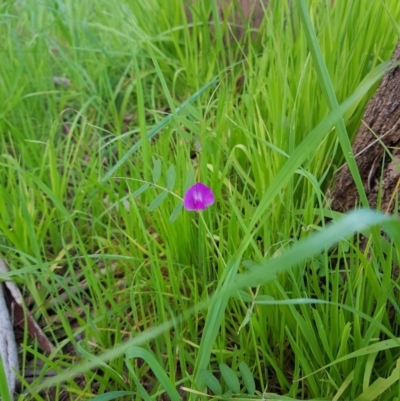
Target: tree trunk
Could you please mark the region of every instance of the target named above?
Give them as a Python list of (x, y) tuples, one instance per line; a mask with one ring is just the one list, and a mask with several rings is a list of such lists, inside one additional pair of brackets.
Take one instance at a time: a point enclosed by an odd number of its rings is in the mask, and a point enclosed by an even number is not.
[[(400, 181), (400, 67), (396, 67), (385, 74), (377, 91), (367, 105), (363, 120), (354, 140), (353, 149), (357, 164), (371, 208), (380, 210), (384, 212), (398, 214), (399, 210), (397, 203)], [(347, 165), (344, 165), (339, 171), (331, 197), (332, 201), (332, 209), (336, 211), (345, 212), (359, 204), (359, 198), (357, 190)], [(400, 60), (400, 43), (399, 41), (392, 58), (392, 64)]]

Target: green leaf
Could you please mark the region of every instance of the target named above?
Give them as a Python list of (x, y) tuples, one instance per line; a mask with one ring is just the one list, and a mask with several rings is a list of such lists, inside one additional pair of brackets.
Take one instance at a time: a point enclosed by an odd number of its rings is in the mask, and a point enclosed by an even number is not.
[(154, 161), (154, 164), (152, 173), (153, 183), (157, 183), (160, 178), (161, 174), (161, 160), (158, 159)]
[(146, 350), (140, 347), (135, 346), (126, 351), (125, 357), (125, 362), (130, 372), (135, 380), (135, 382), (139, 382), (139, 381), (131, 363), (130, 359), (135, 358), (141, 358), (146, 361), (149, 366), (161, 385), (165, 390), (171, 400), (172, 401), (181, 401), (181, 397), (176, 389), (175, 385), (167, 375), (165, 372), (165, 370), (156, 359), (153, 354)]
[(166, 191), (164, 191), (158, 195), (151, 203), (148, 208), (149, 211), (151, 212), (158, 208), (161, 204), (166, 198), (168, 196), (168, 192)]
[(183, 202), (180, 201), (175, 207), (173, 211), (170, 216), (169, 222), (172, 223), (178, 218), (182, 210), (183, 206)]
[(136, 197), (143, 193), (144, 192), (149, 188), (151, 184), (148, 182), (147, 182), (143, 185), (137, 190), (133, 192), (132, 197)]
[(93, 398), (91, 398), (91, 401), (108, 401), (116, 399), (120, 399), (121, 397), (128, 396), (132, 396), (136, 394), (135, 392), (129, 391), (112, 391), (107, 393), (96, 396)]
[(386, 391), (397, 382), (399, 381), (400, 375), (400, 359), (397, 360), (396, 368), (392, 372), (392, 373), (388, 378), (384, 378), (380, 377), (375, 381), (371, 385), (365, 389), (363, 393), (357, 397), (355, 401), (372, 401), (376, 399), (383, 393)]
[(186, 190), (193, 184), (195, 180), (195, 176), (193, 171), (190, 171), (187, 176), (186, 181), (184, 186), (184, 190)]
[(168, 188), (171, 192), (173, 190), (175, 185), (176, 179), (176, 172), (175, 167), (176, 166), (172, 165), (168, 168), (167, 175), (167, 190)]
[(203, 370), (199, 373), (202, 379), (205, 384), (213, 393), (217, 395), (221, 395), (222, 393), (222, 388), (219, 382), (215, 376), (210, 371), (206, 370)]
[(255, 383), (253, 375), (248, 366), (243, 360), (239, 365), (239, 369), (241, 373), (244, 385), (246, 388), (248, 394), (253, 395), (254, 395), (255, 391)]
[(312, 373), (302, 377), (301, 380), (306, 378), (317, 373), (337, 364), (348, 360), (354, 358), (358, 358), (362, 356), (368, 355), (382, 351), (385, 351), (394, 348), (400, 348), (400, 336), (399, 338), (391, 339), (378, 342), (357, 350), (344, 356), (339, 358), (332, 362), (320, 368)]
[(253, 307), (251, 307), (251, 308), (247, 310), (245, 317), (244, 316), (243, 320), (238, 329), (238, 333), (249, 323), (253, 314)]
[(235, 394), (241, 393), (240, 392), (240, 384), (238, 378), (236, 374), (229, 366), (224, 363), (222, 363), (219, 365), (221, 373), (229, 389)]
[[(302, 22), (303, 29), (314, 64), (317, 75), (322, 91), (332, 113), (338, 109), (339, 105), (331, 79), (320, 47), (316, 33), (312, 24), (310, 14), (305, 0), (299, 0), (298, 5), (299, 15)], [(352, 149), (350, 139), (344, 121), (341, 117), (336, 122), (337, 135), (346, 161), (357, 189), (361, 204), (365, 207), (369, 206), (363, 183), (360, 174)]]
[(258, 285), (274, 279), (277, 274), (286, 270), (291, 266), (301, 261), (318, 254), (323, 250), (329, 248), (341, 239), (375, 224), (383, 224), (388, 221), (390, 221), (390, 217), (371, 210), (360, 209), (351, 212), (338, 222), (332, 223), (323, 231), (313, 233), (304, 240), (297, 243), (290, 248), (281, 257), (274, 259), (266, 259), (258, 264), (258, 267), (253, 269), (250, 273), (237, 275), (235, 278), (236, 282), (242, 287), (246, 285), (249, 287)]
[(10, 393), (9, 393), (6, 373), (4, 368), (4, 364), (0, 354), (0, 394), (1, 398), (0, 399), (6, 401), (11, 401)]

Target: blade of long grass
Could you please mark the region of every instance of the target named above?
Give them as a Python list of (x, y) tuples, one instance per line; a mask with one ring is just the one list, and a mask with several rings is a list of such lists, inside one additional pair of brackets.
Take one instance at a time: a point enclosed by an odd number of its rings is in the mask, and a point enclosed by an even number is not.
[(129, 391), (112, 391), (107, 393), (95, 396), (94, 398), (91, 398), (91, 401), (109, 401), (117, 399), (119, 400), (123, 397), (131, 396), (135, 395), (135, 392)]
[(1, 355), (0, 357), (0, 395), (2, 400), (5, 401), (11, 401), (11, 397), (10, 392), (8, 386), (8, 382), (5, 370), (5, 367)]
[(400, 359), (398, 359), (396, 366), (391, 375), (387, 378), (379, 378), (375, 381), (361, 394), (354, 401), (372, 401), (376, 399), (385, 392), (396, 383), (400, 381)]
[(139, 347), (133, 347), (126, 351), (125, 358), (127, 366), (131, 364), (131, 359), (136, 358), (140, 358), (146, 361), (149, 366), (154, 374), (157, 378), (160, 384), (165, 390), (172, 401), (180, 401), (181, 398), (173, 383), (171, 381), (166, 374), (163, 368), (151, 353), (144, 349)]
[[(298, 2), (299, 8), (299, 12), (303, 25), (304, 30), (310, 50), (314, 63), (318, 78), (330, 110), (332, 111), (339, 107), (332, 82), (329, 75), (328, 70), (324, 61), (315, 31), (312, 24), (305, 0), (301, 0)], [(346, 161), (348, 165), (359, 194), (362, 205), (365, 207), (369, 206), (365, 191), (352, 149), (351, 145), (343, 118), (339, 118), (335, 123), (338, 134), (338, 138)]]
[[(326, 369), (329, 367), (349, 359), (361, 357), (361, 356), (373, 354), (377, 352), (400, 347), (400, 338), (395, 338), (397, 339), (392, 339), (383, 341), (369, 345), (352, 353), (348, 354), (343, 357), (337, 359), (331, 363), (322, 367), (313, 373), (314, 374), (318, 372)], [(302, 380), (306, 378), (309, 376), (304, 376)]]

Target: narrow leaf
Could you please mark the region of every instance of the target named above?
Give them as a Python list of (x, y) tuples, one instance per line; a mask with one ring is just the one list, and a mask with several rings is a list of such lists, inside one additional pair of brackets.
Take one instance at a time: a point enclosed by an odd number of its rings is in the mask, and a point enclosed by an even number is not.
[(167, 375), (165, 372), (165, 370), (151, 353), (143, 348), (134, 346), (127, 351), (125, 357), (125, 362), (128, 366), (131, 373), (134, 372), (132, 368), (132, 364), (129, 360), (133, 358), (140, 358), (144, 359), (149, 366), (161, 385), (167, 393), (171, 401), (181, 401), (181, 397), (176, 389), (175, 385)]
[(194, 184), (195, 176), (193, 171), (190, 171), (187, 176), (186, 181), (184, 187), (185, 192), (188, 188)]
[(11, 398), (14, 391), (14, 388), (15, 384), (13, 383), (10, 384), (9, 378), (6, 371), (7, 367), (6, 364), (8, 363), (5, 361), (3, 362), (2, 356), (0, 353), (0, 400), (7, 401), (11, 401)]
[(149, 188), (151, 184), (148, 182), (147, 182), (143, 185), (137, 190), (133, 192), (132, 197), (136, 197), (143, 193), (144, 192)]
[[(318, 42), (317, 36), (313, 27), (307, 5), (305, 0), (298, 1), (298, 8), (304, 31), (314, 64), (319, 82), (323, 93), (331, 112), (334, 112), (339, 106), (331, 79)], [(335, 123), (337, 130), (338, 138), (343, 151), (345, 158), (359, 194), (361, 203), (365, 207), (369, 206), (367, 198), (361, 177), (355, 159), (352, 149), (350, 140), (343, 118), (339, 118)]]
[(169, 222), (172, 223), (178, 218), (181, 213), (181, 212), (183, 208), (183, 202), (179, 201), (179, 202), (175, 207), (170, 217)]
[(243, 360), (239, 365), (239, 369), (241, 373), (243, 382), (248, 394), (253, 395), (254, 395), (255, 391), (255, 383), (253, 375), (248, 366)]
[(112, 391), (107, 393), (95, 396), (94, 398), (91, 398), (91, 401), (109, 401), (117, 399), (121, 399), (121, 397), (127, 396), (131, 396), (135, 395), (135, 392), (129, 391)]
[(365, 355), (368, 355), (382, 351), (385, 351), (394, 348), (400, 348), (400, 337), (394, 339), (386, 340), (371, 344), (365, 347), (341, 357), (330, 363), (320, 368), (312, 373), (302, 377), (302, 378), (298, 380), (303, 380), (308, 377), (326, 369), (337, 364), (353, 358), (358, 358)]
[(158, 195), (151, 203), (148, 208), (149, 211), (151, 212), (158, 208), (161, 204), (166, 198), (168, 196), (168, 192), (166, 191), (164, 191)]
[(173, 190), (175, 185), (176, 179), (176, 172), (175, 167), (176, 166), (172, 165), (168, 168), (167, 175), (167, 188), (171, 191)]
[(238, 329), (238, 333), (249, 323), (253, 314), (253, 308), (249, 308), (251, 309), (248, 309), (244, 318)]
[(213, 393), (217, 395), (221, 395), (222, 393), (222, 388), (219, 382), (215, 376), (210, 371), (206, 370), (201, 370), (200, 375), (202, 379), (205, 384)]
[(337, 222), (329, 224), (325, 230), (312, 234), (304, 240), (299, 242), (294, 245), (280, 257), (275, 259), (266, 260), (260, 263), (258, 269), (253, 269), (249, 274), (236, 276), (236, 280), (242, 287), (246, 285), (250, 287), (274, 279), (276, 274), (283, 272), (296, 263), (317, 254), (325, 249), (329, 249), (333, 245), (341, 239), (351, 235), (355, 232), (360, 231), (375, 224), (381, 224), (390, 220), (390, 217), (371, 210), (361, 209), (348, 213), (344, 218)]
[(376, 399), (386, 391), (397, 382), (399, 381), (400, 377), (400, 358), (397, 361), (396, 367), (388, 378), (384, 378), (380, 377), (367, 388), (365, 390), (362, 394), (357, 397), (355, 401), (372, 401)]
[(222, 363), (219, 365), (221, 373), (228, 387), (234, 394), (238, 394), (240, 391), (240, 384), (238, 378), (236, 374), (229, 366), (224, 363)]
[(154, 161), (154, 164), (152, 174), (153, 183), (157, 183), (160, 178), (161, 174), (161, 160), (158, 159)]

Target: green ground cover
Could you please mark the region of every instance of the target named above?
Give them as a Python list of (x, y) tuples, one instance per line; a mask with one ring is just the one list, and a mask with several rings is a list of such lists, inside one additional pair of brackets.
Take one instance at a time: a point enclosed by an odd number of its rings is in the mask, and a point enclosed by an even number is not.
[[(188, 23), (181, 0), (107, 1), (4, 1), (0, 7), (0, 155), (0, 250), (10, 267), (12, 277), (30, 301), (29, 308), (56, 349), (47, 356), (25, 332), (20, 340), (21, 373), (30, 366), (41, 372), (29, 383), (22, 374), (19, 400), (105, 400), (180, 399), (179, 390), (189, 401), (208, 398), (243, 399), (396, 400), (400, 394), (399, 281), (391, 272), (400, 255), (399, 225), (387, 216), (366, 209), (344, 216), (331, 212), (327, 190), (333, 175), (345, 159), (350, 164), (356, 183), (361, 184), (350, 149), (365, 108), (387, 66), (399, 36), (400, 2), (388, 0), (358, 1), (271, 1), (258, 32), (247, 27), (244, 40), (227, 42), (230, 30), (226, 23), (216, 24), (216, 6), (211, 1), (194, 7), (192, 21)], [(182, 195), (196, 180), (205, 183), (215, 193), (216, 203), (200, 214), (182, 209)], [(366, 250), (361, 250), (353, 236), (356, 229), (371, 237)], [(375, 224), (381, 224), (389, 235), (382, 237)], [(7, 390), (3, 387), (0, 394), (7, 401)]]

